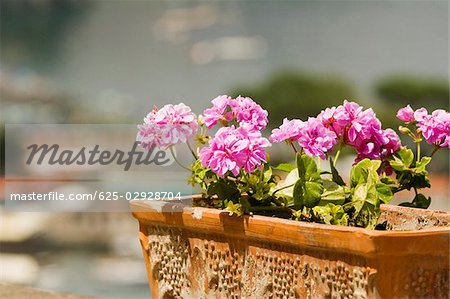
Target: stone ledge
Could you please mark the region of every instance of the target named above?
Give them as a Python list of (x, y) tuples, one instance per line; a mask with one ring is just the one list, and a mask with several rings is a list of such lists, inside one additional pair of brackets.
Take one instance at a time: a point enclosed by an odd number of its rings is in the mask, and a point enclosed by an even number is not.
[(21, 298), (27, 299), (31, 298), (36, 299), (94, 299), (95, 297), (66, 294), (51, 292), (35, 289), (30, 287), (15, 285), (4, 283), (0, 283), (0, 297), (3, 299), (23, 299)]

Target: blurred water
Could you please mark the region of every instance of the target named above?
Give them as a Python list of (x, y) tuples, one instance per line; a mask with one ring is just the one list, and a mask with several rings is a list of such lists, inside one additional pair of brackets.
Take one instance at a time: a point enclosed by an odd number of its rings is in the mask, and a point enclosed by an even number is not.
[(50, 260), (43, 264), (36, 287), (44, 289), (56, 289), (61, 291), (83, 295), (94, 296), (98, 298), (112, 299), (133, 298), (139, 299), (150, 298), (145, 266), (143, 262), (143, 258), (138, 257), (132, 258), (125, 258), (118, 256), (102, 254), (101, 252), (94, 252), (86, 250), (74, 250), (57, 253), (53, 253)]

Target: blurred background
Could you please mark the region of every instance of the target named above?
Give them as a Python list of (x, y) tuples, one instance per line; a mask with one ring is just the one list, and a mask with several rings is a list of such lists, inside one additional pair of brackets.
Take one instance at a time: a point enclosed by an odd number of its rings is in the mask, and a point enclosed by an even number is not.
[[(0, 139), (4, 148), (4, 123), (85, 123), (138, 124), (153, 106), (183, 101), (199, 114), (218, 94), (249, 95), (269, 111), (270, 125), (276, 128), (284, 117), (304, 118), (315, 115), (326, 106), (339, 105), (345, 98), (375, 109), (385, 127), (399, 127), (395, 117), (397, 109), (409, 103), (415, 109), (420, 107), (449, 109), (449, 3), (445, 1), (125, 1), (1, 0), (1, 59), (0, 78), (2, 135)], [(12, 213), (3, 209), (0, 216), (2, 224), (0, 239), (2, 271), (2, 280), (52, 290), (106, 298), (148, 298), (148, 287), (137, 235), (137, 224), (128, 213)], [(432, 208), (449, 210), (449, 151), (440, 151), (433, 162), (432, 188), (428, 193), (433, 196)], [(282, 161), (289, 152), (274, 146), (272, 156)]]

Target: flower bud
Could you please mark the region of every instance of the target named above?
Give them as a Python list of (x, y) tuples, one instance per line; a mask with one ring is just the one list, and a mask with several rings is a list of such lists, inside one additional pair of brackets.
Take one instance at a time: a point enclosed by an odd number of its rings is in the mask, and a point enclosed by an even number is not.
[(410, 135), (411, 137), (412, 133), (411, 130), (408, 128), (403, 126), (399, 126), (398, 131), (399, 129), (399, 132), (406, 135)]

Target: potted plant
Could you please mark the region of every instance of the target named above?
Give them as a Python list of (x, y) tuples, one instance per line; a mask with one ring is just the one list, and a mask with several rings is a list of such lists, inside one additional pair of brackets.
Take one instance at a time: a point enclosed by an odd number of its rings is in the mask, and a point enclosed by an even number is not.
[[(401, 144), (399, 136), (391, 129), (384, 129), (372, 109), (365, 109), (356, 103), (346, 101), (340, 106), (325, 109), (318, 115), (305, 121), (285, 119), (280, 127), (273, 130), (268, 140), (260, 133), (268, 125), (268, 113), (249, 97), (219, 96), (212, 101), (212, 107), (206, 110), (197, 118), (185, 104), (168, 105), (150, 112), (139, 129), (137, 139), (146, 149), (154, 146), (170, 148), (179, 143), (187, 143), (195, 160), (188, 168), (190, 175), (189, 182), (202, 188), (201, 194), (192, 196), (193, 207), (177, 202), (148, 203), (137, 201), (131, 203), (131, 208), (140, 225), (140, 237), (153, 298), (440, 298), (447, 298), (449, 294), (449, 269), (450, 213), (426, 210), (431, 201), (420, 190), (431, 186), (426, 168), (437, 151), (450, 146), (450, 113), (438, 109), (430, 114), (423, 108), (414, 111), (410, 106), (398, 110), (397, 117), (406, 123), (398, 130), (413, 139), (417, 146), (416, 153)], [(284, 163), (274, 167), (270, 165), (266, 149), (276, 142), (285, 142), (292, 152), (295, 163)], [(343, 147), (353, 148), (357, 155), (347, 184), (336, 169)], [(387, 205), (395, 195), (404, 190), (414, 190), (414, 197), (402, 207)], [(434, 145), (434, 151), (427, 156), (420, 153), (421, 140)], [(187, 140), (194, 135), (198, 145), (193, 149)], [(212, 137), (208, 133), (218, 128)], [(328, 170), (321, 166), (329, 163)]]

